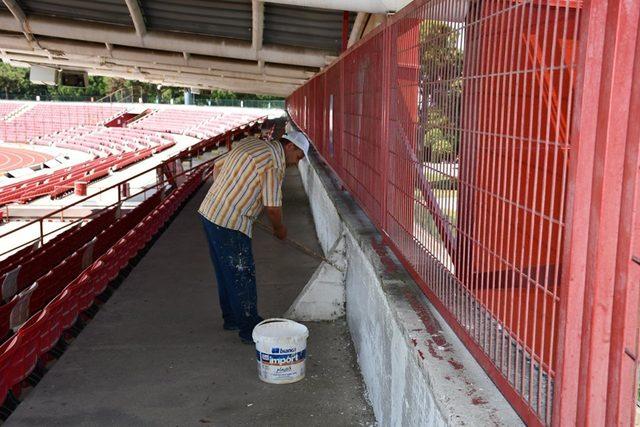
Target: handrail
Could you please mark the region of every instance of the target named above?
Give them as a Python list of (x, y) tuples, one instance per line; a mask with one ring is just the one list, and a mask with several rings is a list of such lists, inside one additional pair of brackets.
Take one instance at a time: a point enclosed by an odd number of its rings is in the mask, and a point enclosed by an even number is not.
[[(125, 100), (129, 98), (133, 101), (133, 92), (126, 94), (127, 93), (127, 88), (122, 88), (115, 91), (104, 96), (96, 101), (96, 102), (101, 103), (99, 102), (107, 102), (111, 103), (115, 102), (111, 99), (119, 93), (124, 93), (127, 95), (123, 97), (120, 101), (116, 100), (116, 102), (123, 102), (122, 100)], [(108, 101), (105, 101), (105, 99), (108, 99)]]
[[(123, 180), (101, 189), (94, 193), (48, 213), (19, 227), (0, 234), (0, 239), (4, 238), (33, 225), (40, 223), (40, 235), (36, 238), (15, 247), (7, 251), (0, 253), (0, 257), (9, 253), (39, 241), (44, 244), (44, 237), (70, 227), (79, 222), (103, 212), (125, 201), (147, 192), (154, 186), (146, 187), (139, 191), (123, 199), (121, 195), (122, 193), (122, 185), (134, 179), (163, 167), (181, 158), (180, 153), (160, 163)], [(67, 210), (88, 200), (114, 189), (118, 187), (118, 201), (98, 209), (83, 217), (79, 218), (67, 225), (44, 234), (44, 221), (58, 215)], [(173, 176), (175, 178), (194, 173), (199, 169), (205, 168), (211, 166), (219, 156), (212, 158), (179, 173)], [(159, 182), (154, 185), (158, 186)]]

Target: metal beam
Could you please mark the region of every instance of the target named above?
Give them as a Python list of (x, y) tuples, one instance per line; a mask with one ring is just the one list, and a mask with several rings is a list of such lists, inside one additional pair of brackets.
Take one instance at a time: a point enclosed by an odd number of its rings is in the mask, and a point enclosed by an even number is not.
[[(102, 59), (124, 60), (138, 63), (144, 66), (148, 63), (179, 66), (185, 66), (184, 54), (138, 48), (122, 47), (95, 43), (40, 37), (38, 42), (45, 48), (59, 53), (61, 58)], [(216, 70), (223, 72), (238, 72), (271, 76), (286, 77), (294, 79), (308, 79), (316, 73), (307, 69), (267, 63), (261, 71), (253, 61), (249, 62), (230, 61), (218, 58), (189, 54), (189, 66), (201, 69), (205, 72)], [(0, 48), (26, 54), (40, 54), (36, 51), (21, 36), (0, 35)]]
[(380, 13), (395, 12), (401, 9), (408, 4), (412, 0), (351, 0), (347, 1), (341, 0), (264, 0), (270, 3), (291, 5), (343, 11), (346, 10), (356, 12)]
[(262, 49), (263, 45), (264, 15), (264, 2), (259, 0), (252, 0), (252, 48), (256, 53)]
[(351, 47), (354, 44), (360, 39), (365, 26), (367, 21), (369, 17), (369, 13), (362, 12), (358, 12), (351, 31), (349, 38), (347, 47)]
[[(324, 67), (332, 57), (330, 52), (313, 49), (283, 46), (274, 46), (264, 47), (256, 53), (252, 48), (251, 43), (228, 39), (172, 32), (148, 31), (142, 40), (134, 31), (121, 26), (75, 20), (36, 16), (31, 16), (28, 21), (32, 33), (38, 35), (101, 43), (108, 41), (114, 45), (121, 45), (125, 46), (175, 52), (188, 52), (196, 54), (244, 60), (261, 60), (274, 63), (311, 67)], [(10, 13), (0, 13), (0, 28), (6, 31), (22, 32), (21, 27)]]
[(135, 28), (136, 34), (142, 39), (146, 33), (146, 27), (143, 15), (139, 4), (137, 0), (125, 0), (128, 9)]
[(218, 89), (244, 93), (252, 93), (264, 95), (283, 96), (287, 96), (296, 88), (293, 86), (289, 86), (272, 83), (237, 83), (224, 79), (198, 78), (200, 79), (185, 79), (184, 75), (180, 75), (169, 73), (162, 74), (154, 73), (147, 73), (143, 69), (141, 74), (135, 76), (131, 73), (117, 71), (98, 69), (93, 70), (88, 70), (88, 74), (106, 76), (129, 79), (135, 78), (137, 80), (150, 83), (182, 87), (195, 87), (209, 90)]
[(172, 69), (164, 68), (151, 64), (144, 67), (133, 65), (122, 65), (118, 64), (55, 59), (51, 61), (44, 57), (6, 53), (12, 61), (27, 64), (49, 64), (77, 69), (82, 69), (95, 74), (106, 75), (115, 73), (128, 79), (144, 80), (147, 75), (162, 76), (183, 82), (187, 86), (197, 83), (205, 83), (219, 88), (223, 86), (233, 87), (243, 92), (251, 93), (253, 89), (261, 90), (265, 86), (276, 89), (278, 93), (289, 93), (299, 86), (301, 82), (294, 82), (286, 80), (275, 80), (261, 79), (257, 76), (250, 76), (239, 74), (202, 74), (199, 70), (183, 69), (187, 67), (180, 67)]
[(27, 20), (26, 15), (20, 5), (14, 0), (3, 0), (3, 2), (20, 26), (20, 30), (24, 35), (29, 42), (33, 42), (33, 37), (29, 29)]
[(74, 68), (94, 68), (98, 67), (108, 69), (121, 69), (125, 71), (137, 67), (141, 67), (145, 69), (152, 69), (157, 71), (183, 73), (205, 77), (237, 79), (271, 83), (279, 83), (298, 86), (304, 83), (306, 79), (297, 79), (286, 77), (269, 76), (257, 74), (253, 74), (234, 71), (227, 71), (212, 69), (206, 70), (189, 66), (183, 66), (145, 62), (116, 59), (109, 59), (87, 56), (76, 56), (65, 58), (48, 58), (32, 52), (21, 52), (5, 51), (7, 57), (11, 60), (27, 63), (57, 65), (55, 66)]
[(24, 12), (18, 3), (14, 0), (3, 0), (3, 2), (8, 9), (18, 22), (22, 23), (20, 24), (26, 23), (26, 16)]

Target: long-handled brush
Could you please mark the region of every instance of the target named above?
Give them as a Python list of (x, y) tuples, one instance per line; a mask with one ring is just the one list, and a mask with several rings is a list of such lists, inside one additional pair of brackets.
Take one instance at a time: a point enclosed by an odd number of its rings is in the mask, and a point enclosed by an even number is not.
[[(334, 263), (322, 255), (293, 239), (288, 237), (284, 239), (284, 242), (306, 254), (320, 260), (325, 262), (340, 271), (344, 272), (343, 268), (338, 266)], [(270, 235), (276, 240), (277, 238), (273, 233), (272, 228), (260, 221), (256, 219), (255, 224)]]

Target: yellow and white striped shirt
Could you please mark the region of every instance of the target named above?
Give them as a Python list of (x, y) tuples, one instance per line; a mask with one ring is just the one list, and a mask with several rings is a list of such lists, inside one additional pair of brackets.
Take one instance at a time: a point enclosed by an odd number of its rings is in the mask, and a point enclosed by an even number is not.
[(283, 147), (279, 141), (264, 141), (254, 137), (247, 137), (235, 143), (231, 151), (222, 156), (215, 164), (215, 168), (222, 168), (199, 208), (199, 213), (212, 222), (222, 227), (237, 230), (251, 237), (253, 223), (262, 210), (264, 206), (276, 207), (282, 205), (282, 185), (285, 169), (285, 157)]

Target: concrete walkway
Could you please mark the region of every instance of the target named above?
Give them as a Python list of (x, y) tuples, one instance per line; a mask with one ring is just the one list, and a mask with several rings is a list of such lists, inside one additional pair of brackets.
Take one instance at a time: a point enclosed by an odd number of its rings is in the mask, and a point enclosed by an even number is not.
[[(197, 208), (209, 185), (193, 198), (92, 321), (7, 421), (6, 426), (75, 425), (141, 425), (178, 426), (201, 425), (234, 426), (262, 425), (269, 426), (345, 426), (374, 424), (372, 412), (363, 395), (364, 391), (350, 338), (344, 321), (307, 324), (310, 329), (306, 379), (295, 384), (278, 386), (262, 383), (257, 377), (254, 347), (240, 343), (236, 333), (222, 330), (213, 270), (210, 264)], [(320, 262), (276, 240), (261, 230), (255, 230), (254, 251), (257, 267), (260, 313), (264, 318), (282, 316)], [(306, 196), (302, 188), (297, 169), (289, 168), (285, 185), (285, 220), (291, 236), (320, 252)]]

